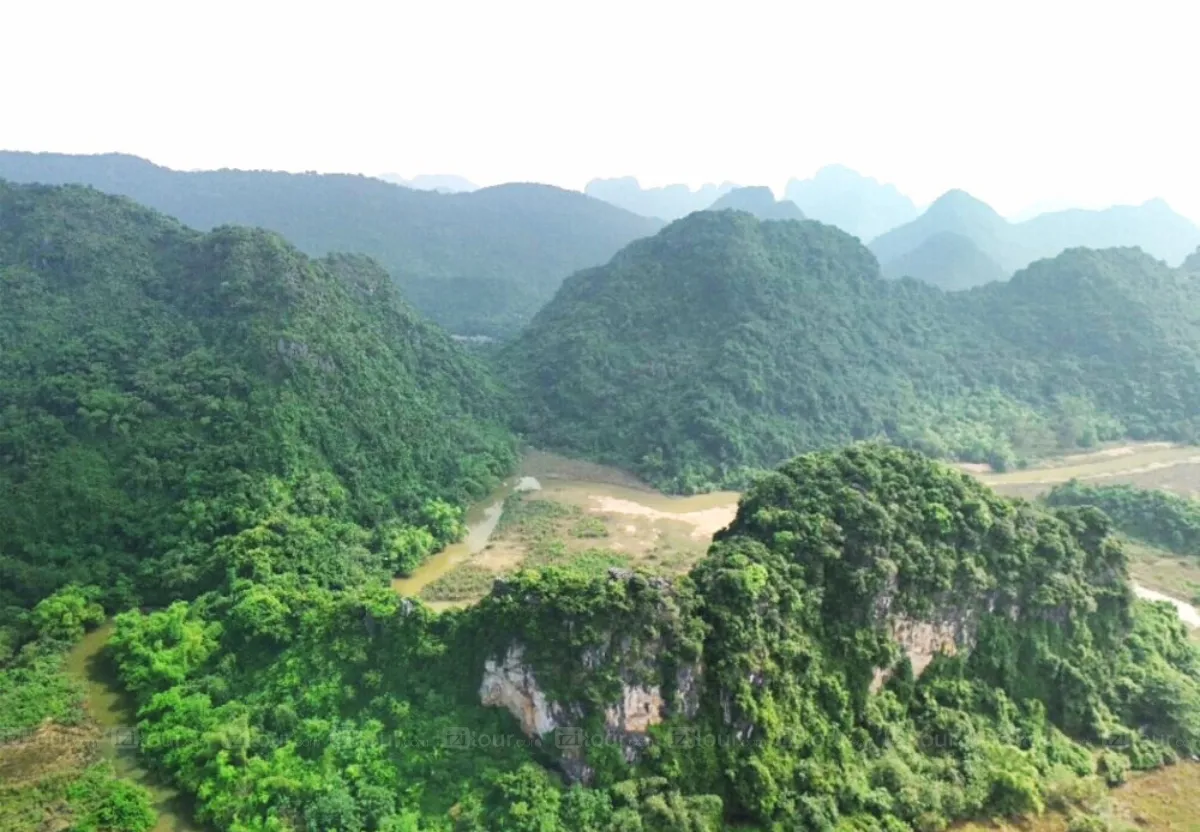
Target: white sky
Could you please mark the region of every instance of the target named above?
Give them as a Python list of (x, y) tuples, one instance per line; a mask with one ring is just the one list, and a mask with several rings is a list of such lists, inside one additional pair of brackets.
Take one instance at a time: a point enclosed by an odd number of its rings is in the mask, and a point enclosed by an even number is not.
[(0, 146), (5, 149), (133, 153), (179, 169), (227, 167), (298, 170), (460, 174), (481, 184), (523, 179), (580, 188), (593, 176), (637, 175), (644, 184), (730, 180), (776, 187), (834, 161), (896, 184), (921, 204), (960, 186), (1007, 214), (1041, 203), (1095, 206), (1160, 197), (1200, 221), (1200, 164), (1197, 157), (1200, 3), (1055, 0), (736, 3), (553, 0), (355, 2), (254, 2), (156, 3), (3, 0), (0, 4)]

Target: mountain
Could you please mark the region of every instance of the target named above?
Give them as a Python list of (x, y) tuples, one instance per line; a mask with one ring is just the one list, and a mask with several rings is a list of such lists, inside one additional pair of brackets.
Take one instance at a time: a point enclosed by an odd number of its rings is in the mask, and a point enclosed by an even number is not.
[(911, 200), (892, 185), (885, 185), (843, 166), (831, 165), (820, 169), (810, 180), (791, 179), (786, 186), (785, 197), (795, 203), (807, 217), (836, 226), (866, 242), (887, 231), (909, 222), (918, 216), (918, 210)]
[(377, 177), (388, 182), (418, 190), (425, 190), (443, 193), (460, 193), (478, 190), (478, 186), (463, 177), (451, 174), (440, 175), (436, 174), (423, 174), (407, 179), (395, 173), (384, 173)]
[[(35, 601), (70, 581), (103, 586), (109, 602), (163, 601), (203, 589), (230, 567), (248, 575), (286, 568), (332, 585), (343, 585), (359, 574), (387, 575), (425, 554), (457, 529), (457, 504), (483, 493), (515, 462), (502, 398), (488, 374), (444, 333), (404, 305), (388, 275), (366, 258), (341, 254), (313, 261), (270, 232), (226, 226), (205, 234), (121, 198), (78, 187), (0, 185), (0, 515), (0, 608)], [(287, 562), (228, 560), (241, 534), (250, 539), (287, 535)]]
[[(1200, 228), (1172, 210), (1163, 200), (1152, 200), (1139, 206), (1120, 206), (1098, 211), (1077, 209), (1043, 214), (1020, 223), (1010, 223), (988, 206), (962, 191), (950, 191), (937, 200), (922, 216), (871, 241), (870, 246), (880, 260), (885, 276), (894, 277), (909, 275), (946, 288), (963, 288), (999, 279), (1038, 260), (1076, 247), (1107, 248), (1135, 246), (1171, 264), (1177, 264), (1200, 245)], [(950, 233), (969, 240), (979, 254), (969, 252), (960, 240), (951, 245), (943, 235)]]
[(585, 188), (586, 194), (640, 215), (670, 221), (710, 207), (715, 200), (737, 187), (733, 183), (706, 184), (695, 190), (686, 185), (676, 184), (660, 187), (643, 189), (635, 177), (624, 177), (612, 179), (592, 179)]
[(708, 208), (712, 211), (727, 210), (746, 211), (761, 220), (805, 220), (804, 213), (790, 200), (776, 200), (770, 188), (761, 186), (736, 188), (721, 197)]
[(656, 231), (661, 225), (575, 192), (544, 185), (508, 184), (461, 194), (442, 194), (401, 187), (365, 176), (246, 171), (177, 172), (125, 155), (75, 156), (54, 154), (0, 153), (0, 177), (19, 182), (78, 183), (132, 198), (204, 231), (225, 224), (257, 226), (278, 232), (311, 256), (341, 251), (370, 255), (389, 271), (417, 309), (458, 334), (504, 336), (514, 333), (553, 293), (563, 278), (576, 270), (604, 262), (626, 243)]
[(983, 253), (969, 237), (952, 231), (941, 231), (927, 238), (915, 248), (889, 261), (882, 266), (883, 276), (894, 279), (908, 276), (947, 290), (961, 289), (1006, 279), (1009, 275), (1000, 265)]
[(880, 435), (940, 455), (1007, 466), (1022, 456), (1124, 436), (1189, 437), (1200, 429), (1200, 286), (1136, 249), (1072, 250), (1038, 263), (1005, 282), (951, 295), (914, 280), (884, 281), (872, 253), (843, 231), (817, 223), (761, 223), (741, 212), (700, 212), (624, 249), (608, 265), (576, 273), (500, 357), (525, 407), (521, 428), (534, 443), (626, 466), (663, 487), (685, 492), (744, 482), (753, 472), (802, 451)]
[(1098, 211), (1072, 210), (1043, 214), (1018, 225), (1018, 233), (1026, 246), (1038, 257), (1052, 256), (1066, 248), (1079, 247), (1101, 248), (1135, 246), (1173, 265), (1180, 263), (1200, 246), (1200, 229), (1189, 220), (1173, 211), (1165, 201), (1156, 198), (1138, 206), (1117, 206)]
[(934, 236), (953, 234), (970, 241), (985, 260), (978, 260), (985, 268), (979, 275), (959, 275), (958, 280), (942, 277), (936, 281), (936, 286), (954, 282), (961, 287), (964, 278), (970, 277), (969, 285), (978, 285), (993, 277), (993, 266), (999, 267), (1006, 276), (1034, 259), (1023, 247), (1012, 227), (1005, 219), (987, 205), (961, 190), (952, 190), (939, 198), (919, 217), (908, 224), (895, 228), (871, 241), (870, 248), (880, 261), (885, 275), (900, 274), (896, 261), (912, 253)]

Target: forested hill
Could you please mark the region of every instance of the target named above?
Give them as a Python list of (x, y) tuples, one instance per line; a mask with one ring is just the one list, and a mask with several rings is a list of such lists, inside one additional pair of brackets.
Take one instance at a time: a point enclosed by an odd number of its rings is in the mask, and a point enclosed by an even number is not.
[(501, 357), (527, 407), (524, 429), (534, 441), (630, 467), (660, 485), (684, 491), (740, 482), (749, 469), (767, 467), (802, 450), (880, 435), (940, 455), (1009, 466), (1021, 456), (1123, 435), (1194, 438), (1200, 409), (1200, 326), (1191, 310), (1200, 309), (1200, 286), (1137, 250), (1073, 250), (1036, 264), (1009, 282), (949, 295), (915, 280), (884, 281), (872, 254), (853, 237), (820, 223), (762, 223), (740, 212), (702, 212), (676, 222), (651, 239), (634, 242), (605, 266), (575, 274)]
[(383, 575), (424, 554), (457, 529), (457, 504), (482, 492), (515, 461), (510, 438), (503, 429), (499, 395), (487, 374), (446, 335), (405, 306), (387, 275), (366, 258), (341, 255), (314, 262), (271, 232), (225, 226), (205, 235), (121, 198), (78, 187), (0, 185), (0, 607), (36, 601), (70, 580), (106, 587), (113, 606), (189, 595), (229, 569), (245, 575), (267, 574), (286, 565), (253, 555), (271, 539), (287, 539), (287, 570), (335, 586), (365, 574)]
[(394, 276), (411, 304), (455, 333), (505, 336), (517, 330), (551, 296), (563, 278), (579, 269), (603, 263), (629, 241), (655, 232), (662, 224), (582, 194), (545, 185), (511, 184), (456, 195), (415, 190), (363, 176), (225, 170), (200, 172), (173, 171), (132, 156), (114, 154), (94, 156), (0, 152), (0, 177), (19, 182), (78, 183), (130, 197), (204, 231), (223, 224), (258, 226), (275, 231), (312, 256), (341, 251), (371, 255)]

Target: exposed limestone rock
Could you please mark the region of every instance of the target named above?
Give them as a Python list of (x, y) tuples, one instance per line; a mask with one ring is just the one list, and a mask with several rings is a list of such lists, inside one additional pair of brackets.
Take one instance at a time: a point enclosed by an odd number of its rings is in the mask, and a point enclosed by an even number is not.
[(551, 705), (538, 685), (531, 668), (524, 663), (524, 649), (520, 644), (510, 647), (503, 661), (498, 663), (490, 659), (485, 663), (484, 674), (480, 689), (480, 696), (482, 705), (504, 707), (520, 722), (523, 733), (529, 737), (539, 737), (560, 726), (556, 716), (557, 709)]
[(675, 710), (688, 719), (694, 718), (699, 713), (700, 697), (700, 681), (704, 670), (700, 664), (681, 666), (676, 673), (675, 696)]
[[(892, 636), (906, 653), (911, 664), (914, 677), (918, 677), (939, 653), (954, 655), (960, 650), (968, 650), (974, 646), (977, 622), (974, 617), (958, 613), (947, 613), (931, 621), (919, 620), (901, 614), (890, 617), (889, 628)], [(890, 669), (878, 668), (875, 673), (871, 688), (872, 693), (878, 691), (892, 674)]]
[(633, 733), (644, 733), (652, 726), (662, 722), (666, 704), (657, 685), (648, 687), (624, 685), (622, 700), (605, 710), (605, 724), (610, 732)]

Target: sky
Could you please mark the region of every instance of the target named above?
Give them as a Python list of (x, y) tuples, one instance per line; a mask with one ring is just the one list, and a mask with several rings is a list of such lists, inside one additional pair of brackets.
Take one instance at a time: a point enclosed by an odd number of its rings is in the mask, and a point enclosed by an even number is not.
[(636, 175), (644, 185), (725, 181), (782, 187), (789, 177), (808, 177), (824, 164), (840, 163), (897, 186), (921, 205), (957, 186), (1010, 215), (1035, 207), (1097, 207), (1163, 197), (1178, 210), (1200, 221), (1200, 160), (1197, 156), (1195, 32), (1200, 30), (1200, 3), (1144, 0), (1138, 4), (1039, 0), (724, 3), (606, 0), (361, 3), (232, 2), (39, 2), (6, 3), (0, 77), (4, 77), (0, 148), (81, 153), (125, 151), (180, 170), (225, 167), (331, 172), (457, 173), (480, 184), (535, 180), (580, 189), (593, 177)]

